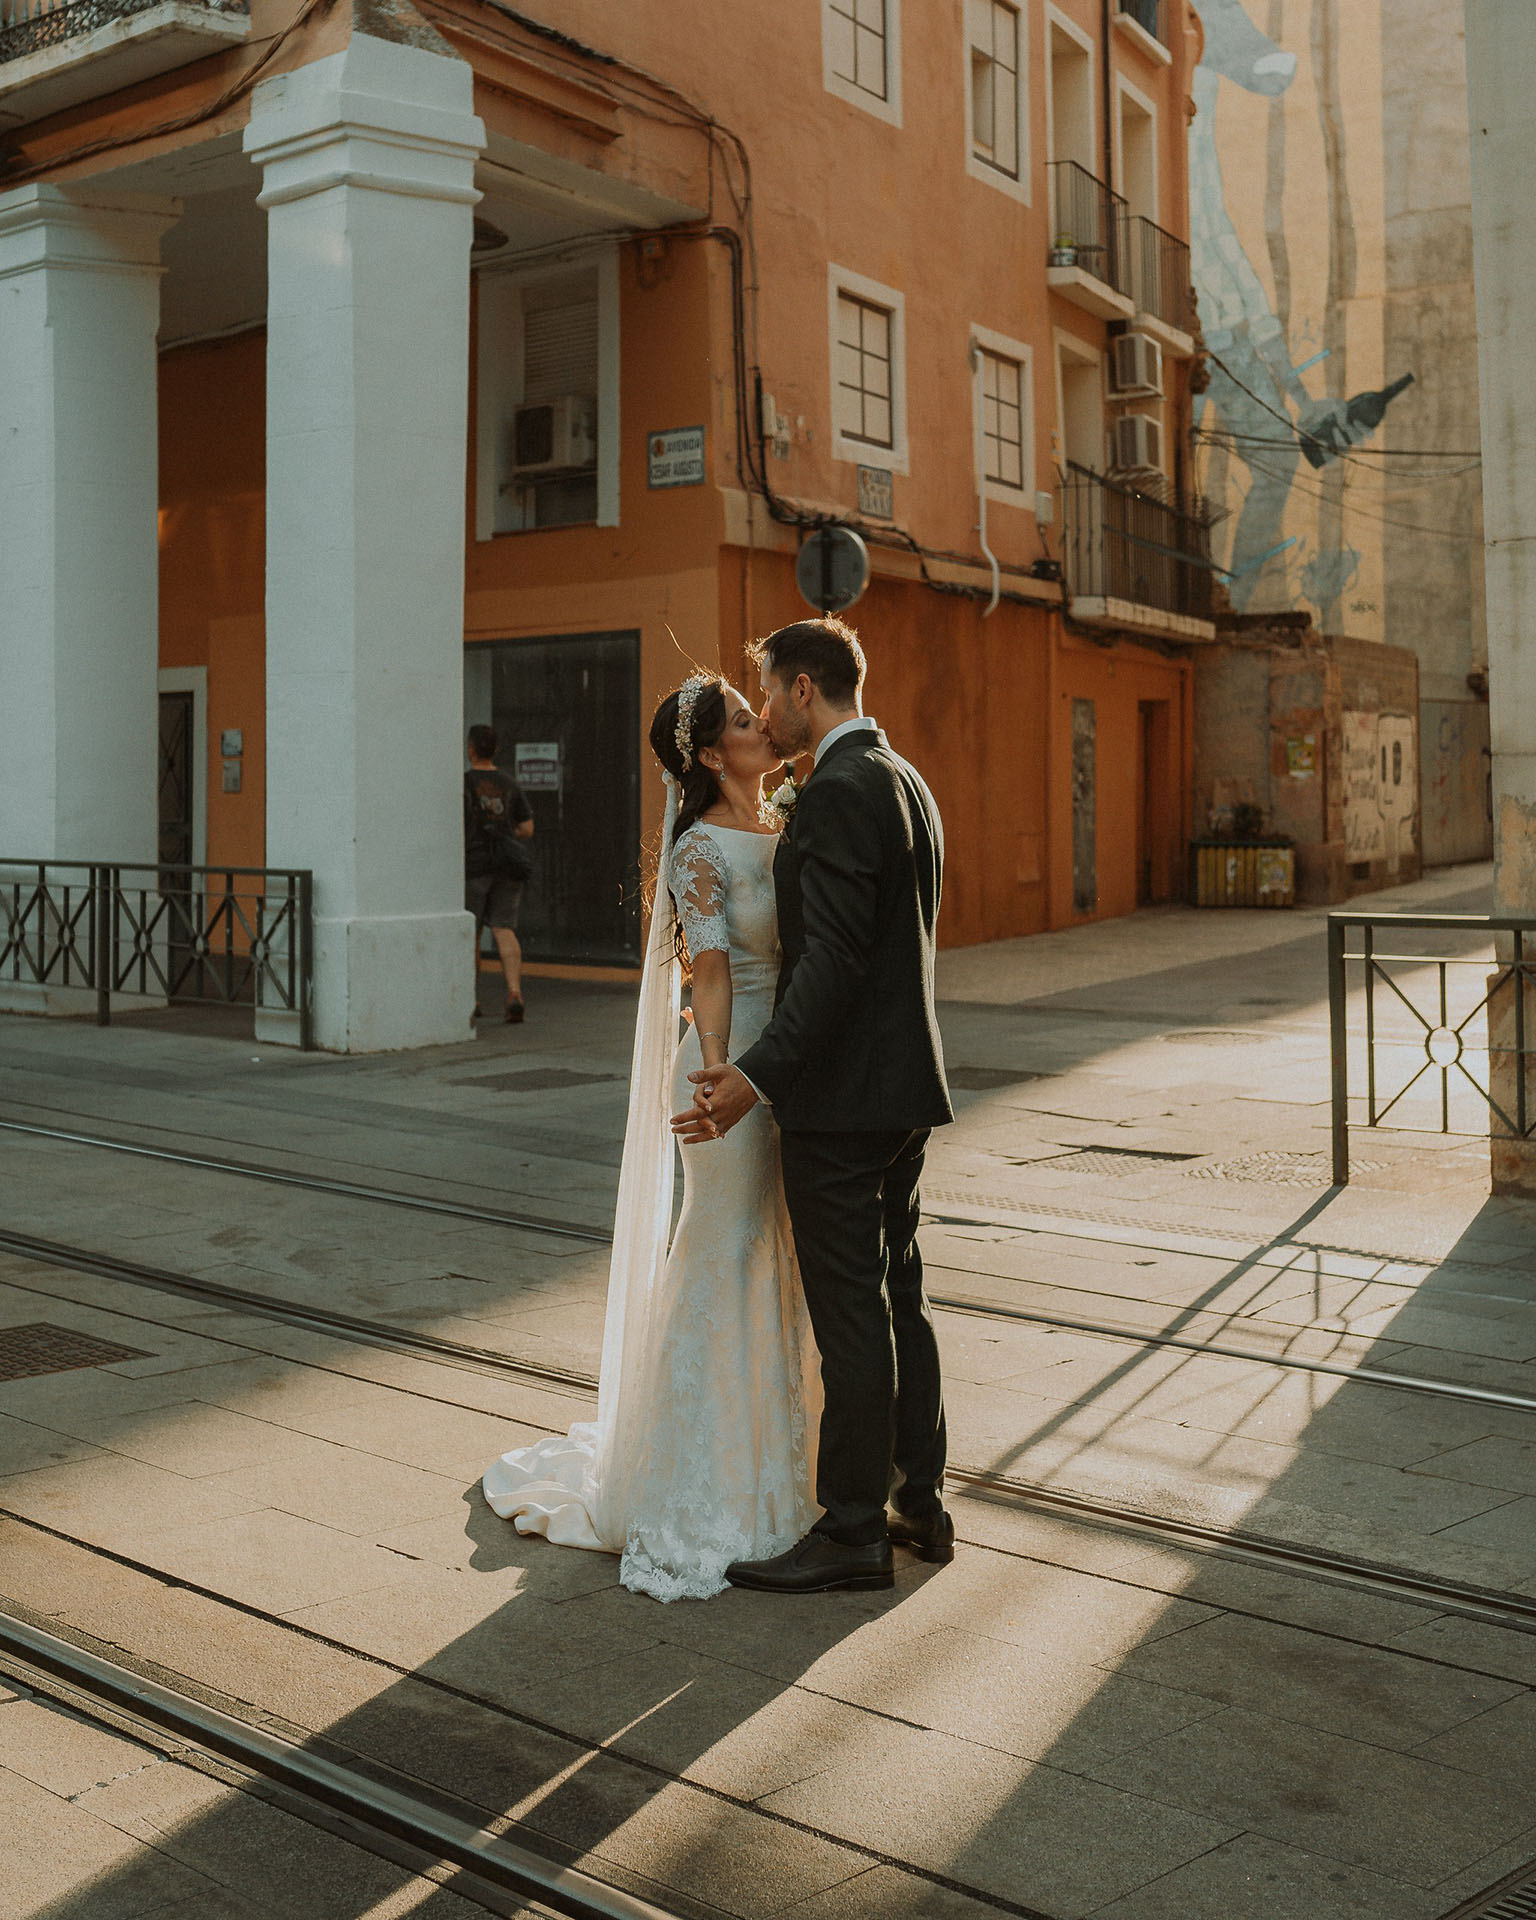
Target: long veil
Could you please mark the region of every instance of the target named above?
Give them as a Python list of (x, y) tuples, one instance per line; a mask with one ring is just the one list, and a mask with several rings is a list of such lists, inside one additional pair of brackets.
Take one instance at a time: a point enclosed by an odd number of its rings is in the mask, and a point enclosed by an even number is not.
[(681, 997), (681, 972), (676, 953), (676, 910), (671, 891), (671, 851), (679, 801), (678, 783), (666, 775), (667, 798), (658, 872), (646, 941), (632, 1059), (629, 1101), (604, 1326), (596, 1433), (587, 1503), (598, 1538), (613, 1551), (623, 1550), (629, 1489), (641, 1444), (639, 1423), (654, 1422), (656, 1408), (643, 1404), (646, 1354), (654, 1332), (654, 1307), (665, 1267), (672, 1224), (676, 1148), (669, 1126), (672, 1059), (677, 1045)]

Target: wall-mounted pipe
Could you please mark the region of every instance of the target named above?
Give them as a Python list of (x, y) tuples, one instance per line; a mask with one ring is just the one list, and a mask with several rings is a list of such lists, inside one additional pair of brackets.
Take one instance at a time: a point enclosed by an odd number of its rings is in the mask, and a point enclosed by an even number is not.
[(978, 500), (978, 526), (981, 549), (990, 566), (992, 575), (992, 595), (982, 614), (983, 619), (995, 611), (1000, 601), (1000, 564), (988, 541), (987, 530), (986, 451), (984, 425), (984, 366), (982, 352), (978, 342), (972, 337), (969, 353), (973, 382), (973, 437), (976, 481)]

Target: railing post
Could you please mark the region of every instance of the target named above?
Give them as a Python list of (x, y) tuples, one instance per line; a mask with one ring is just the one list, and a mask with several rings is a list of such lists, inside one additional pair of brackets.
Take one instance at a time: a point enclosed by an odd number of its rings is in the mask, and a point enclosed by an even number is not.
[(1330, 914), (1327, 923), (1327, 955), (1330, 1037), (1332, 1151), (1332, 1180), (1335, 1187), (1347, 1186), (1349, 1179), (1346, 939), (1345, 925)]
[(303, 870), (298, 874), (299, 944), (300, 1047), (304, 1051), (314, 1050), (313, 973), (313, 874), (311, 870)]
[(112, 949), (112, 933), (115, 925), (114, 898), (115, 869), (106, 865), (92, 868), (94, 933), (96, 968), (96, 1023), (103, 1028), (110, 1023), (110, 1004), (112, 983), (115, 971)]

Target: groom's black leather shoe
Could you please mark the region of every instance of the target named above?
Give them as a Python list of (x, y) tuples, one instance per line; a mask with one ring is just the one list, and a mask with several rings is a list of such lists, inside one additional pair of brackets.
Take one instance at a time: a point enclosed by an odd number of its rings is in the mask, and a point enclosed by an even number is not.
[(890, 1513), (887, 1522), (888, 1537), (892, 1543), (909, 1549), (922, 1561), (947, 1565), (955, 1557), (955, 1532), (953, 1520), (947, 1511), (941, 1509), (935, 1513), (914, 1518)]
[(814, 1530), (787, 1552), (768, 1560), (736, 1562), (726, 1568), (725, 1577), (732, 1586), (754, 1590), (789, 1593), (815, 1593), (836, 1590), (867, 1590), (892, 1588), (894, 1582), (892, 1553), (887, 1539), (852, 1547)]

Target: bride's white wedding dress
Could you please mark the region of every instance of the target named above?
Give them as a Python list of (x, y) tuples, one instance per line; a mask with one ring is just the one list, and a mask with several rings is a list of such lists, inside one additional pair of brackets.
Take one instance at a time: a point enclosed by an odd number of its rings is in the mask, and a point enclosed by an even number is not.
[[(768, 1109), (757, 1106), (722, 1139), (682, 1149), (684, 1197), (675, 1233), (666, 1249), (673, 1167), (670, 1135), (660, 1151), (649, 1130), (692, 1103), (688, 1073), (702, 1065), (699, 1039), (689, 1025), (667, 1071), (655, 1046), (647, 1058), (646, 1028), (669, 1014), (671, 1038), (677, 1034), (675, 977), (661, 1017), (658, 979), (674, 963), (668, 881), (691, 953), (727, 951), (732, 985), (730, 1052), (735, 1057), (756, 1039), (771, 1014), (780, 953), (771, 873), (776, 837), (695, 823), (678, 839), (658, 886), (635, 1054), (634, 1075), (659, 1083), (633, 1087), (605, 1336), (598, 1420), (501, 1456), (482, 1478), (488, 1504), (525, 1533), (544, 1532), (555, 1543), (620, 1552), (622, 1584), (663, 1601), (719, 1593), (728, 1563), (783, 1552), (807, 1530), (817, 1511), (812, 1494), (819, 1379), (782, 1190), (777, 1132)], [(651, 1226), (637, 1228), (639, 1188), (653, 1195)]]

